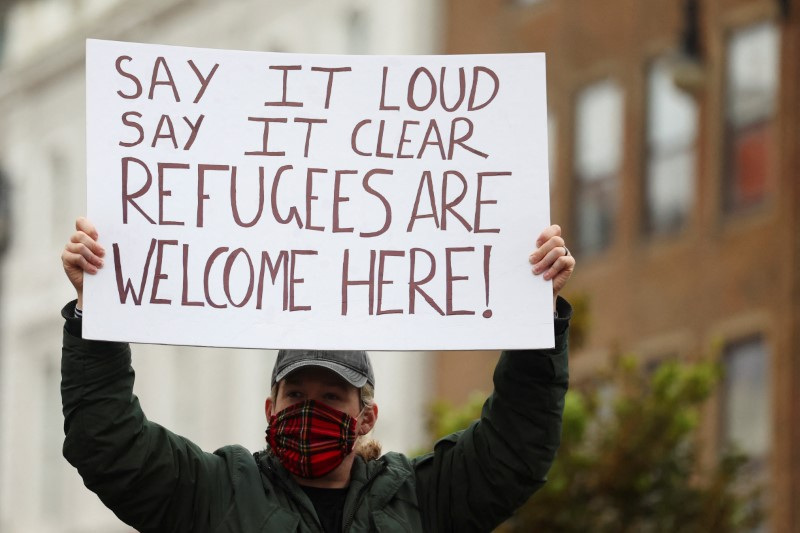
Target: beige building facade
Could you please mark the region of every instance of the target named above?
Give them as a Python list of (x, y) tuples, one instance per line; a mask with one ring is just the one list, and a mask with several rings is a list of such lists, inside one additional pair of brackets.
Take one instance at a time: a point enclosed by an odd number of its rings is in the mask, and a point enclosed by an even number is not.
[[(422, 0), (403, 2), (352, 0), (267, 1), (157, 0), (21, 0), (0, 3), (0, 168), (5, 177), (0, 228), (10, 228), (8, 244), (0, 258), (0, 529), (3, 533), (98, 532), (129, 531), (83, 486), (79, 476), (62, 458), (63, 422), (60, 410), (59, 373), (62, 320), (58, 311), (73, 295), (58, 259), (77, 216), (85, 211), (85, 103), (84, 62), (85, 38), (93, 38), (217, 48), (313, 53), (432, 53), (438, 48), (436, 3)], [(185, 435), (209, 451), (226, 444), (239, 443), (254, 451), (264, 446), (264, 405), (275, 352), (135, 345), (133, 362), (138, 373), (136, 391), (149, 418)], [(418, 449), (426, 440), (423, 412), (430, 396), (430, 357), (422, 353), (381, 353), (374, 356), (381, 420), (373, 434), (387, 449), (403, 451)]]

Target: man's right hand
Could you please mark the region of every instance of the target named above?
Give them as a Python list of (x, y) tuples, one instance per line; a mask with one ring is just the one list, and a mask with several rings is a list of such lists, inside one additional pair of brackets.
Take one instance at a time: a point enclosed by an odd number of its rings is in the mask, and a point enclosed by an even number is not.
[(93, 224), (84, 217), (77, 217), (75, 225), (76, 230), (65, 247), (61, 257), (65, 273), (77, 292), (77, 308), (82, 310), (82, 299), (84, 272), (94, 274), (103, 266), (104, 248), (97, 242), (98, 234)]

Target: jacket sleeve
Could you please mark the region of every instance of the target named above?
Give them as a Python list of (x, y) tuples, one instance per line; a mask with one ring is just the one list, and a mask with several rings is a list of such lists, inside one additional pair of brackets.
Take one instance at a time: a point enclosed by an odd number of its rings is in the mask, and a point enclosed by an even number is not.
[(543, 485), (560, 443), (562, 414), (568, 381), (567, 332), (572, 307), (560, 297), (557, 304), (558, 317), (555, 321), (555, 348), (548, 350), (517, 351), (503, 352), (494, 372), (494, 391), (483, 406), (481, 418), (464, 431), (449, 436), (437, 442), (432, 453), (415, 460), (417, 495), (426, 531), (490, 531), (506, 519)]
[(207, 531), (217, 521), (225, 506), (218, 485), (228, 475), (226, 462), (217, 455), (205, 453), (189, 441), (146, 419), (133, 392), (134, 373), (128, 344), (85, 340), (81, 338), (81, 320), (72, 317), (74, 302), (65, 307), (62, 313), (66, 321), (63, 337), (61, 387), (65, 436), (63, 451), (65, 457), (78, 471), (87, 486), (124, 522), (142, 532), (160, 531), (191, 532)]

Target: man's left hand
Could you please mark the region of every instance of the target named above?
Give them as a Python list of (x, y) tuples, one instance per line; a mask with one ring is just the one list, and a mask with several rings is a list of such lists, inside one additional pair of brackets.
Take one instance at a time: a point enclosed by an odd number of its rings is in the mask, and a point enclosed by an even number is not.
[(535, 275), (542, 275), (544, 280), (553, 280), (553, 293), (554, 309), (557, 296), (564, 287), (574, 271), (576, 262), (574, 257), (566, 246), (561, 234), (561, 227), (557, 225), (551, 225), (542, 232), (536, 241), (537, 249), (530, 255), (529, 260), (532, 266), (532, 270)]

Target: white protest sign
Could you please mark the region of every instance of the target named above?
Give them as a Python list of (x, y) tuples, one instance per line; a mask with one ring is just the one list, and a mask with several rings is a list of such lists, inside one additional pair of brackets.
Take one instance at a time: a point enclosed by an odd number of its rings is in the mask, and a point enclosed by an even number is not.
[(153, 343), (243, 347), (351, 349), (483, 349), (552, 347), (552, 284), (532, 275), (528, 258), (538, 235), (549, 223), (545, 70), (544, 54), (433, 56), (338, 56), (229, 51), (89, 40), (87, 44), (87, 159), (88, 213), (107, 252), (103, 269), (86, 280), (83, 334), (88, 338)]

